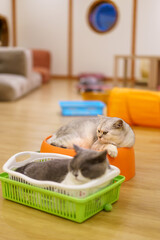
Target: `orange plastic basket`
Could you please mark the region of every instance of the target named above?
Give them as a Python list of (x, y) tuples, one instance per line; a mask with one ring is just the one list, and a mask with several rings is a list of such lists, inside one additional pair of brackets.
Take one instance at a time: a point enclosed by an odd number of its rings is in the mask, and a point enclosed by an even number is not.
[[(115, 166), (119, 168), (121, 172), (120, 174), (124, 176), (126, 181), (134, 177), (135, 173), (135, 158), (134, 149), (133, 147), (131, 148), (119, 148), (118, 151), (118, 156), (115, 158), (111, 158), (109, 155), (108, 157), (110, 164)], [(53, 146), (47, 143), (47, 139), (48, 139), (52, 136), (49, 136), (42, 142), (40, 152), (45, 153), (57, 153), (66, 155), (73, 156), (76, 154), (74, 150), (72, 149), (66, 149), (58, 147)]]

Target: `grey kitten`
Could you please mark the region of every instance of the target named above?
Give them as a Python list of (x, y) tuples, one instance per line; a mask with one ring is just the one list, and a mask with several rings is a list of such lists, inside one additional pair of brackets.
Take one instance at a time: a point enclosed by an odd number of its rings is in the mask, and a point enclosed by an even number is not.
[(48, 143), (52, 145), (67, 148), (73, 148), (73, 144), (86, 148), (89, 148), (95, 150), (107, 150), (108, 154), (113, 157), (117, 157), (117, 147), (133, 147), (135, 140), (135, 136), (133, 131), (129, 125), (123, 120), (119, 118), (113, 117), (97, 116), (99, 117), (89, 118), (77, 119), (60, 128), (53, 134), (51, 138), (48, 139)]
[(44, 162), (33, 162), (19, 168), (16, 171), (36, 180), (44, 180), (57, 182), (62, 183), (68, 185), (74, 185), (87, 183), (93, 179), (96, 179), (102, 176), (110, 167), (109, 163), (106, 157), (107, 151), (99, 152), (92, 150), (84, 149), (74, 145), (74, 148), (77, 154), (71, 159), (65, 158), (67, 159), (55, 159)]

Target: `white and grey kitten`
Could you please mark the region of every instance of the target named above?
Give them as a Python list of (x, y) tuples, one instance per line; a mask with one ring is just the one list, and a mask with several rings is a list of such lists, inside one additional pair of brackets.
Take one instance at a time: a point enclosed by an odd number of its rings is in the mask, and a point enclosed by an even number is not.
[(81, 147), (88, 148), (95, 150), (107, 150), (108, 154), (112, 157), (116, 157), (118, 153), (117, 147), (133, 147), (135, 140), (135, 136), (133, 131), (129, 125), (123, 120), (119, 118), (113, 117), (97, 116), (99, 117), (89, 118), (77, 119), (60, 128), (53, 134), (51, 138), (48, 139), (48, 143), (55, 146), (67, 148), (73, 148), (73, 143)]
[(77, 154), (71, 159), (65, 158), (67, 159), (55, 159), (44, 162), (34, 162), (24, 165), (26, 166), (19, 167), (16, 171), (36, 180), (44, 180), (57, 182), (62, 183), (68, 185), (77, 185), (86, 183), (92, 180), (92, 179), (96, 179), (104, 175), (110, 167), (109, 163), (106, 157), (107, 151), (99, 152), (92, 150), (84, 149), (74, 145), (74, 148)]

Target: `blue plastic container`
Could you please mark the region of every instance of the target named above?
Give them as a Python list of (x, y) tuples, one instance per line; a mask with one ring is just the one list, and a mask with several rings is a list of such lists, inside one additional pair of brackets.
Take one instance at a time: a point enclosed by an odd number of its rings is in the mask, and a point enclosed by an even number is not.
[(99, 101), (60, 101), (59, 103), (62, 111), (62, 115), (65, 116), (92, 116), (103, 115), (103, 110), (105, 106), (105, 105), (103, 102)]

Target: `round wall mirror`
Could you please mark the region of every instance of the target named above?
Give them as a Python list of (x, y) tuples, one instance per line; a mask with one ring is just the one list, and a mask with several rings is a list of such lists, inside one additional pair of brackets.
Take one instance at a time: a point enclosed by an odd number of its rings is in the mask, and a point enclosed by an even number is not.
[(99, 33), (105, 33), (112, 29), (115, 25), (117, 23), (118, 17), (118, 9), (116, 5), (111, 1), (104, 0), (100, 1), (97, 1), (92, 4), (89, 9), (88, 14), (88, 20), (89, 24), (92, 29), (93, 30)]

